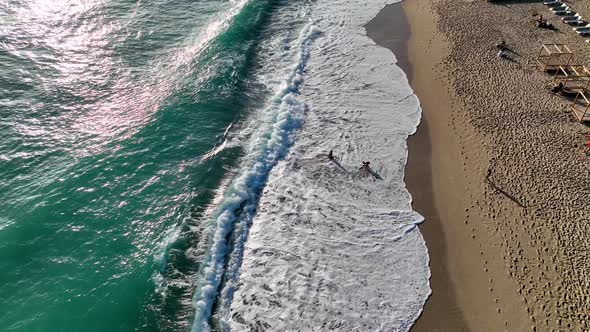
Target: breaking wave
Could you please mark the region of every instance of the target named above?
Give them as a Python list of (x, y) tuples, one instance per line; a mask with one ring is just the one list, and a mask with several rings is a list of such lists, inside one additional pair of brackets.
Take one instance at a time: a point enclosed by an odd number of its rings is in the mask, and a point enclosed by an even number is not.
[[(229, 309), (242, 257), (244, 243), (247, 237), (249, 225), (255, 213), (258, 199), (270, 172), (280, 159), (284, 157), (293, 141), (294, 130), (300, 126), (306, 107), (305, 103), (298, 98), (299, 87), (303, 82), (303, 72), (307, 63), (312, 42), (320, 35), (320, 31), (311, 23), (302, 30), (298, 42), (298, 58), (283, 85), (272, 98), (269, 106), (264, 112), (265, 117), (262, 131), (254, 141), (255, 150), (245, 158), (245, 166), (227, 190), (224, 200), (215, 212), (213, 222), (214, 234), (201, 281), (194, 297), (196, 311), (192, 331), (209, 331), (211, 327), (211, 315), (215, 304), (218, 300), (222, 317)], [(223, 290), (218, 291), (223, 282)], [(224, 324), (222, 318), (219, 324)]]

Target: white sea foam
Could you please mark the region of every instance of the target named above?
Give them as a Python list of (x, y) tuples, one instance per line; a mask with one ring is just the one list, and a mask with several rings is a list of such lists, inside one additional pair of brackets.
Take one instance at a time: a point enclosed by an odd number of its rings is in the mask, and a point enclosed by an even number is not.
[[(304, 123), (288, 156), (274, 167), (262, 194), (244, 250), (238, 282), (230, 285), (235, 292), (229, 313), (225, 314), (233, 331), (258, 329), (273, 331), (328, 330), (351, 331), (407, 331), (419, 315), (430, 292), (427, 248), (416, 225), (423, 221), (422, 217), (411, 210), (411, 198), (403, 182), (407, 154), (406, 139), (417, 128), (421, 113), (419, 103), (391, 52), (375, 45), (365, 34), (363, 26), (386, 4), (395, 1), (354, 0), (350, 1), (318, 1), (311, 5), (311, 18), (324, 34), (313, 45), (298, 99), (307, 103)], [(372, 169), (381, 179), (361, 175), (357, 170), (364, 160), (370, 160)], [(334, 150), (340, 162), (328, 162), (325, 156), (329, 149)]]
[[(259, 129), (262, 134), (256, 135), (252, 143), (252, 151), (243, 162), (239, 175), (230, 186), (228, 192), (214, 215), (215, 216), (213, 236), (202, 278), (195, 295), (195, 304), (196, 312), (192, 331), (209, 331), (212, 305), (219, 300), (221, 310), (229, 308), (241, 261), (243, 245), (247, 236), (250, 222), (256, 208), (259, 191), (264, 185), (270, 171), (285, 154), (292, 143), (294, 130), (299, 127), (306, 107), (297, 97), (298, 90), (303, 81), (303, 72), (309, 56), (310, 45), (319, 34), (317, 28), (309, 24), (303, 30), (297, 43), (298, 47), (296, 62), (282, 85), (272, 99), (268, 109), (263, 112), (266, 117)], [(226, 280), (225, 288), (218, 292), (224, 276)], [(233, 234), (233, 243), (228, 243), (229, 234)]]

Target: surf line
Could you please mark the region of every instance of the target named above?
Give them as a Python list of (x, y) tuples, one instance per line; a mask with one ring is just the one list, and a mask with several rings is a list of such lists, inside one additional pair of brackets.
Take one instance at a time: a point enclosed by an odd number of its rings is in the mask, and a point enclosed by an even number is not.
[[(240, 174), (229, 187), (222, 202), (213, 215), (214, 231), (202, 276), (194, 295), (193, 304), (195, 308), (195, 316), (192, 328), (192, 332), (211, 331), (211, 317), (214, 303), (219, 303), (219, 324), (226, 325), (242, 259), (243, 250), (250, 224), (254, 216), (259, 196), (273, 167), (285, 156), (294, 139), (294, 133), (303, 120), (306, 104), (297, 98), (303, 78), (305, 68), (310, 56), (310, 47), (314, 40), (321, 35), (321, 31), (311, 23), (302, 28), (297, 42), (298, 50), (296, 63), (282, 85), (271, 99), (270, 104), (264, 112), (272, 118), (264, 133), (256, 138), (253, 160), (241, 170)], [(225, 279), (223, 290), (219, 293), (219, 288)]]

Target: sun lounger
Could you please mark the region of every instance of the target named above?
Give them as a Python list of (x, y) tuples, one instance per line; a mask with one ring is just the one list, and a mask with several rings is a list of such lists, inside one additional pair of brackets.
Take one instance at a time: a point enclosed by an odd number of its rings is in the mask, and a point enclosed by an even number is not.
[(562, 4), (561, 0), (544, 0), (543, 3), (548, 6), (553, 6), (557, 5)]
[(576, 12), (568, 10), (566, 11), (557, 11), (553, 13), (556, 15), (561, 16), (570, 15), (574, 15)]
[(584, 20), (580, 20), (578, 21), (570, 22), (566, 22), (568, 25), (573, 26), (578, 26), (585, 25), (586, 22)]
[(561, 2), (554, 2), (556, 3), (549, 4), (546, 6), (550, 9), (566, 6), (568, 4)]
[(576, 14), (576, 12), (574, 11), (568, 10), (564, 10), (566, 11), (558, 11), (554, 12), (555, 15), (560, 16), (570, 16)]
[(565, 21), (563, 22), (571, 26), (578, 26), (584, 24), (584, 21), (580, 19), (580, 20), (573, 21), (573, 20), (569, 21)]
[(571, 28), (575, 31), (588, 30), (590, 30), (590, 23), (588, 24), (584, 25), (586, 26)]
[(561, 2), (560, 2), (556, 2), (554, 3), (546, 5), (550, 8), (560, 7), (566, 4)]
[(553, 8), (566, 5), (563, 1), (559, 0), (557, 1), (553, 1), (545, 3), (548, 7)]
[(570, 20), (578, 20), (582, 18), (581, 15), (576, 13), (575, 15), (563, 17), (562, 19), (563, 21)]
[(553, 9), (550, 10), (555, 14), (567, 12), (572, 12), (572, 10), (571, 8), (566, 6), (567, 7), (560, 7)]
[(577, 30), (575, 31), (578, 35), (585, 36), (590, 35), (590, 28), (586, 28), (586, 29)]
[(568, 9), (569, 9), (569, 6), (567, 4), (563, 3), (560, 4), (555, 6), (553, 6), (549, 9), (553, 11), (557, 10)]
[(552, 9), (552, 12), (556, 15), (562, 15), (560, 16), (566, 15), (570, 16), (571, 15), (575, 15), (576, 13), (570, 7), (566, 6), (567, 7), (559, 7), (556, 9)]
[(576, 14), (572, 16), (563, 17), (562, 20), (565, 23), (571, 25), (577, 25), (582, 23), (580, 22), (583, 22), (581, 15), (577, 14)]

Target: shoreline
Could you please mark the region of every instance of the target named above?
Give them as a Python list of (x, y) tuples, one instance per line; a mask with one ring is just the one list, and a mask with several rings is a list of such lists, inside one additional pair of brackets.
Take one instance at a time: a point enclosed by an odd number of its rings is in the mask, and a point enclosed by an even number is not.
[[(428, 249), (417, 227), (423, 218), (410, 209), (410, 200), (403, 181), (403, 171), (407, 157), (406, 144), (407, 136), (414, 132), (420, 120), (419, 104), (402, 70), (395, 63), (390, 51), (377, 45), (367, 37), (363, 26), (382, 10), (382, 2), (318, 2), (310, 18), (319, 18), (314, 26), (322, 35), (309, 50), (309, 64), (301, 78), (303, 89), (295, 98), (305, 101), (305, 118), (284, 160), (280, 161), (268, 177), (245, 243), (239, 279), (230, 309), (230, 324), (234, 329), (289, 330), (314, 329), (341, 331), (409, 331), (431, 292), (429, 285)], [(369, 157), (373, 178), (365, 178), (358, 168)], [(338, 160), (328, 161), (325, 155), (332, 148)]]
[[(405, 171), (405, 186), (412, 196), (412, 208), (425, 218), (425, 222), (421, 224), (419, 228), (428, 248), (430, 259), (431, 280), (430, 285), (432, 292), (424, 307), (421, 315), (412, 327), (412, 331), (467, 331), (467, 325), (463, 317), (462, 310), (458, 305), (452, 281), (444, 262), (448, 261), (445, 238), (440, 236), (444, 232), (438, 211), (435, 205), (431, 171), (432, 163), (432, 146), (429, 123), (430, 119), (430, 109), (424, 106), (424, 96), (419, 96), (422, 109), (421, 121), (415, 134), (407, 138), (408, 155)], [(379, 45), (392, 51), (397, 59), (397, 64), (405, 73), (409, 83), (415, 93), (422, 92), (421, 86), (416, 86), (417, 81), (424, 75), (415, 71), (416, 60), (410, 58), (410, 53), (416, 50), (409, 48), (413, 37), (405, 3), (413, 0), (406, 0), (401, 2), (387, 5), (366, 25), (367, 35)]]

